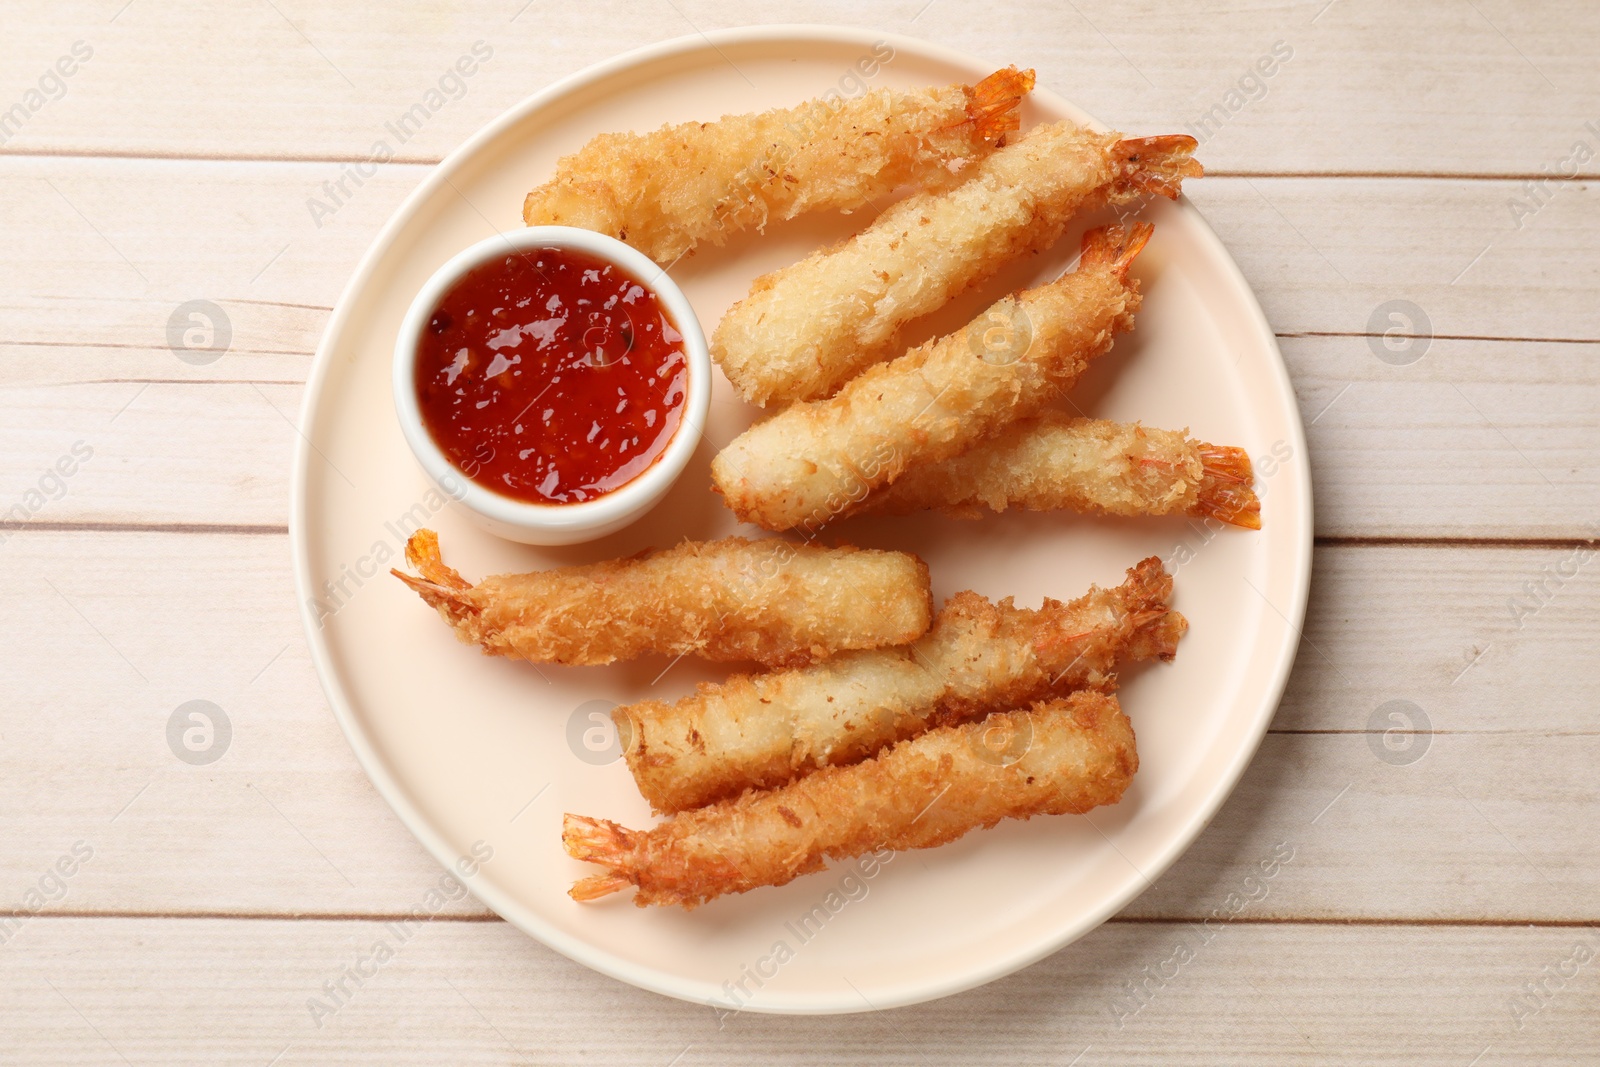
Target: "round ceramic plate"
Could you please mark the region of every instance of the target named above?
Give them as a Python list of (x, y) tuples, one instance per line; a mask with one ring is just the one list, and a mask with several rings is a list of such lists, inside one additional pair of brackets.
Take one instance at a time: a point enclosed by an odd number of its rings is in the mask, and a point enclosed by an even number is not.
[[(1071, 403), (1086, 414), (1190, 430), (1200, 439), (1244, 446), (1255, 459), (1265, 527), (1259, 533), (1174, 518), (1132, 521), (1015, 512), (971, 522), (929, 516), (842, 522), (828, 532), (842, 542), (915, 551), (930, 564), (937, 600), (966, 588), (1028, 606), (1117, 582), (1138, 559), (1159, 554), (1175, 573), (1177, 606), (1192, 622), (1175, 662), (1127, 673), (1120, 697), (1137, 730), (1141, 769), (1122, 803), (1090, 814), (1010, 822), (934, 850), (904, 853), (866, 871), (850, 864), (693, 910), (635, 908), (626, 895), (583, 906), (565, 895), (573, 880), (595, 870), (565, 856), (559, 839), (563, 811), (649, 826), (653, 819), (603, 726), (614, 703), (680, 696), (726, 669), (660, 658), (603, 668), (540, 667), (489, 658), (458, 642), (433, 611), (386, 573), (416, 525), (438, 529), (446, 559), (468, 577), (624, 557), (648, 547), (743, 532), (710, 489), (709, 459), (757, 415), (718, 378), (705, 442), (667, 501), (631, 528), (600, 541), (556, 550), (515, 545), (482, 533), (435, 494), (401, 438), (388, 387), (392, 344), (408, 301), (440, 263), (488, 234), (519, 227), (523, 195), (592, 135), (795, 104), (828, 93), (977, 81), (1009, 58), (979, 60), (919, 41), (854, 30), (782, 26), (669, 41), (595, 67), (537, 94), (480, 132), (439, 166), (383, 230), (339, 300), (310, 375), (295, 473), (291, 529), (297, 580), (314, 660), (336, 715), (365, 768), (398, 815), (442, 863), (494, 850), (469, 886), (488, 906), (540, 941), (597, 970), (653, 991), (725, 1008), (786, 1012), (844, 1012), (910, 1004), (977, 986), (1061, 949), (1120, 909), (1183, 852), (1232, 789), (1269, 723), (1291, 666), (1308, 589), (1312, 535), (1309, 474), (1299, 413), (1272, 333), (1235, 265), (1196, 211), (1184, 201), (1147, 205), (1156, 235), (1134, 268), (1146, 297), (1135, 333), (1123, 336), (1072, 394)], [(686, 258), (671, 269), (709, 331), (754, 279), (860, 227), (862, 215), (806, 218)], [(1054, 277), (1070, 262), (1086, 218), (1052, 251), (1018, 263), (922, 325), (924, 336), (954, 328), (1004, 292)], [(1084, 115), (1042, 87), (1024, 105), (1023, 125)]]

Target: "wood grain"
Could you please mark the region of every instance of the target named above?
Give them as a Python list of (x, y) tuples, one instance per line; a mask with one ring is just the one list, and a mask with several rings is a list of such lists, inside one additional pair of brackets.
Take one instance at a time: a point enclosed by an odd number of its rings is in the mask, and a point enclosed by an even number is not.
[[(7, 344), (28, 360), (7, 359), (2, 383), (63, 380), (59, 362), (78, 363), (90, 349), (116, 377), (302, 379), (325, 318), (374, 232), (427, 171), (421, 166), (386, 165), (333, 216), (314, 220), (305, 204), (338, 169), (325, 164), (0, 157), (0, 188), (15, 217), (13, 237), (0, 252), (0, 274), (8, 294), (0, 309)], [(1434, 337), (1526, 339), (1547, 342), (1600, 340), (1600, 312), (1586, 296), (1600, 280), (1591, 250), (1600, 238), (1600, 190), (1588, 183), (1562, 188), (1538, 214), (1516, 221), (1506, 206), (1520, 184), (1509, 180), (1211, 177), (1188, 184), (1188, 193), (1236, 258), (1280, 335), (1382, 333), (1396, 324), (1374, 312), (1391, 299), (1416, 303)], [(168, 317), (179, 303), (200, 297), (221, 303), (233, 324), (233, 354), (198, 371), (172, 356), (165, 336)], [(515, 205), (507, 205), (505, 224), (516, 224)]]
[[(402, 945), (383, 924), (354, 922), (77, 920), (38, 918), (6, 946), (8, 1011), (0, 1022), (0, 1055), (48, 1067), (125, 1062), (204, 1065), (593, 1063), (600, 1064), (965, 1064), (985, 1062), (1169, 1065), (1175, 1063), (1429, 1067), (1590, 1064), (1600, 1055), (1600, 1033), (1592, 1024), (1593, 962), (1535, 1001), (1541, 1010), (1518, 1017), (1511, 1010), (1526, 983), (1546, 979), (1580, 945), (1600, 944), (1595, 929), (1229, 924), (1204, 943), (1191, 925), (1111, 923), (1025, 972), (941, 1002), (888, 1012), (817, 1019), (734, 1014), (643, 993), (565, 960), (504, 924), (436, 922)], [(351, 992), (319, 1028), (308, 1005), (382, 937), (398, 948), (392, 958)]]
[[(24, 919), (0, 945), (0, 1061), (35, 1063), (949, 1063), (1576, 1064), (1600, 1060), (1592, 963), (1556, 982), (1578, 942), (1600, 947), (1593, 840), (1600, 591), (1580, 544), (1600, 536), (1599, 219), (1591, 159), (1572, 180), (1543, 180), (1583, 143), (1600, 151), (1600, 9), (1577, 0), (1384, 6), (1355, 0), (1194, 5), (900, 0), (877, 8), (695, 0), (613, 9), (478, 0), (443, 6), (74, 2), (8, 10), (0, 47), (2, 113), (79, 40), (94, 51), (53, 98), (0, 140), (0, 523), (0, 549), (9, 591), (0, 604), (8, 651), (0, 665), (0, 913), (23, 914), (23, 894), (77, 840), (96, 850), (49, 914)], [(284, 524), (300, 389), (333, 303), (377, 229), (438, 158), (528, 92), (629, 48), (721, 26), (792, 20), (870, 24), (1038, 69), (1041, 81), (1107, 122), (1135, 132), (1196, 131), (1211, 175), (1188, 190), (1253, 285), (1280, 340), (1308, 427), (1321, 543), (1300, 657), (1271, 732), (1231, 800), (1188, 853), (1118, 918), (1040, 965), (971, 993), (920, 1008), (822, 1021), (716, 1014), (638, 991), (558, 957), (467, 900), (453, 904), (319, 1029), (306, 1007), (439, 873), (364, 778), (323, 702), (295, 616)], [(314, 220), (306, 203), (480, 39), (495, 54), (333, 217)], [(199, 697), (225, 707), (236, 731), (226, 756), (207, 767), (178, 762), (163, 735), (173, 707)], [(1254, 890), (1244, 879), (1280, 844), (1295, 859), (1174, 977), (1120, 1002), (1208, 918)], [(226, 356), (202, 366), (178, 359), (166, 336), (175, 307), (198, 298), (223, 307), (233, 334)], [(47, 474), (80, 442), (93, 452), (57, 485)], [(1240, 79), (1275, 48), (1290, 53), (1260, 85)]]
[[(1320, 537), (1501, 538), (1590, 539), (1600, 515), (1600, 378), (1593, 372), (1600, 346), (1436, 339), (1421, 362), (1394, 368), (1373, 356), (1369, 338), (1315, 337), (1282, 340), (1307, 429)], [(61, 498), (34, 509), (29, 521), (67, 523), (282, 525), (286, 522), (289, 474), (303, 389), (295, 382), (186, 378), (121, 378), (119, 369), (99, 373), (86, 364), (137, 359), (127, 351), (80, 350), (81, 364), (47, 349), (65, 380), (0, 388), (0, 418), (9, 429), (0, 446), (0, 513), (20, 499), (79, 440), (95, 451)], [(196, 372), (164, 350), (142, 356)]]
[[(81, 38), (95, 50), (61, 99), (45, 106), (5, 147), (5, 152), (134, 154), (184, 157), (365, 159), (387, 123), (418, 100), (474, 41), (483, 40), (495, 54), (408, 144), (396, 145), (406, 159), (433, 161), (499, 112), (556, 79), (635, 47), (727, 26), (808, 21), (851, 24), (920, 36), (988, 59), (1037, 67), (1041, 81), (1107, 122), (1147, 133), (1178, 132), (1220, 106), (1205, 149), (1209, 165), (1226, 171), (1529, 175), (1566, 154), (1592, 118), (1600, 74), (1586, 58), (1596, 53), (1600, 14), (1581, 0), (1546, 2), (1526, 11), (1508, 0), (1398, 7), (1364, 3), (1203, 3), (1176, 8), (1153, 0), (1085, 6), (1025, 0), (998, 8), (971, 0), (902, 0), (872, 8), (722, 0), (629, 7), (623, 17), (595, 19), (585, 8), (486, 2), (372, 12), (350, 6), (277, 4), (225, 9), (190, 0), (177, 4), (71, 4), (17, 12), (3, 54), (20, 87)], [(1239, 84), (1276, 45), (1291, 54), (1269, 78)], [(183, 63), (169, 60), (174, 41), (186, 42)]]
[[(0, 252), (0, 274), (11, 296), (0, 304), (0, 416), (11, 431), (0, 444), (0, 497), (13, 501), (80, 438), (98, 451), (71, 494), (38, 517), (53, 522), (282, 525), (302, 382), (322, 326), (369, 235), (424, 172), (421, 167), (389, 167), (319, 231), (302, 206), (326, 165), (29, 159), (0, 161), (0, 186), (22, 210), (25, 225)], [(1327, 536), (1587, 538), (1600, 503), (1596, 303), (1583, 295), (1597, 280), (1591, 249), (1600, 233), (1591, 193), (1577, 190), (1507, 237), (1493, 182), (1213, 179), (1195, 184), (1195, 199), (1239, 260), (1279, 332), (1309, 428), (1318, 502), (1318, 533)], [(200, 367), (178, 358), (168, 344), (167, 322), (179, 304), (197, 297), (217, 302), (231, 324), (232, 350)], [(1371, 330), (1374, 311), (1392, 299), (1421, 307), (1436, 337), (1412, 342), (1416, 362), (1398, 366)], [(1374, 217), (1371, 229), (1347, 227), (1352, 212)], [(1460, 492), (1467, 470), (1475, 491)]]
[[(40, 531), (18, 533), (0, 548), (21, 598), (6, 600), (0, 614), (13, 649), (0, 680), (17, 706), (39, 710), (7, 721), (0, 756), (0, 836), (14, 844), (0, 853), (0, 883), (24, 884), (76, 839), (90, 841), (98, 857), (74, 884), (69, 909), (88, 912), (385, 914), (404, 911), (436, 876), (436, 865), (408, 835), (365, 779), (324, 704), (300, 633), (284, 536)], [(1199, 919), (1280, 839), (1304, 845), (1295, 869), (1260, 914), (1280, 918), (1579, 920), (1592, 918), (1600, 875), (1586, 857), (1597, 788), (1585, 773), (1600, 754), (1592, 712), (1600, 682), (1567, 666), (1581, 661), (1600, 633), (1600, 589), (1591, 563), (1517, 624), (1503, 601), (1562, 554), (1557, 549), (1327, 548), (1317, 552), (1315, 592), (1295, 678), (1260, 754), (1206, 836), (1128, 914)], [(175, 760), (164, 731), (172, 710), (192, 698), (216, 702), (233, 723), (233, 745), (219, 762), (196, 768)], [(1410, 700), (1428, 720), (1415, 744), (1386, 763), (1377, 711), (1391, 700)], [(1478, 868), (1466, 884), (1438, 881), (1437, 871)], [(482, 914), (475, 902), (451, 910)], [(1522, 694), (1537, 687), (1537, 709)]]

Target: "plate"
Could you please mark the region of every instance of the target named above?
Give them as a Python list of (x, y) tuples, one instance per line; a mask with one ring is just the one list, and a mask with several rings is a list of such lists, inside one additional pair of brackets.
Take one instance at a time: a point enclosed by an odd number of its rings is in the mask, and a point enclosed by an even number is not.
[[(741, 530), (709, 489), (709, 459), (756, 415), (719, 379), (703, 444), (669, 498), (635, 526), (598, 542), (555, 550), (516, 545), (479, 532), (431, 490), (401, 437), (387, 387), (392, 343), (409, 299), (444, 260), (487, 235), (519, 227), (524, 193), (594, 134), (788, 105), (827, 93), (976, 81), (1009, 58), (983, 61), (913, 39), (849, 29), (772, 26), (684, 38), (631, 53), (561, 81), (503, 115), (442, 162), (390, 220), (357, 269), (333, 313), (308, 382), (293, 484), (291, 531), (297, 586), (314, 661), (335, 714), (367, 773), (407, 826), (444, 865), (493, 852), (467, 883), (482, 902), (535, 938), (589, 967), (646, 989), (724, 1009), (816, 1014), (879, 1009), (945, 996), (1003, 976), (1067, 945), (1125, 906), (1190, 844), (1230, 792), (1267, 727), (1291, 667), (1308, 590), (1312, 534), (1309, 469), (1297, 407), (1273, 334), (1236, 266), (1192, 205), (1159, 201), (1142, 210), (1157, 234), (1134, 268), (1146, 294), (1137, 329), (1097, 363), (1070, 398), (1086, 414), (1191, 430), (1198, 438), (1245, 447), (1256, 461), (1264, 530), (1213, 529), (1181, 518), (1131, 521), (1011, 513), (974, 522), (927, 516), (842, 522), (831, 533), (859, 545), (914, 550), (930, 563), (937, 600), (966, 588), (1027, 606), (1119, 582), (1126, 567), (1155, 553), (1176, 572), (1175, 604), (1193, 624), (1174, 662), (1127, 673), (1121, 697), (1138, 733), (1141, 769), (1122, 803), (1089, 814), (1006, 823), (939, 849), (899, 854), (866, 875), (849, 865), (687, 911), (635, 908), (625, 897), (582, 906), (565, 895), (573, 879), (596, 870), (564, 855), (559, 838), (567, 810), (647, 826), (652, 819), (604, 727), (609, 707), (643, 697), (672, 698), (726, 670), (662, 657), (608, 668), (555, 668), (491, 659), (457, 641), (435, 614), (388, 574), (412, 526), (438, 529), (447, 560), (468, 576), (593, 561)], [(754, 279), (860, 227), (863, 215), (806, 218), (686, 258), (671, 269), (709, 331)], [(1053, 250), (1018, 263), (925, 323), (924, 335), (954, 327), (1006, 291), (1053, 277), (1070, 262), (1086, 218)], [(1084, 114), (1043, 87), (1025, 103), (1023, 125)]]

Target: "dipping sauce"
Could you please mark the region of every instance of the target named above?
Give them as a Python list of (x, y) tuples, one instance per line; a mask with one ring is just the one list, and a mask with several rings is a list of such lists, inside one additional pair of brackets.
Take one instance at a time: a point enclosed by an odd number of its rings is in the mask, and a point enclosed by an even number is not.
[(472, 269), (445, 295), (424, 331), (416, 360), (415, 381), (423, 423), (439, 448), (474, 482), (521, 501), (546, 504), (576, 503), (595, 499), (630, 482), (660, 457), (680, 425), (687, 384), (687, 363), (681, 336), (652, 290), (618, 266), (583, 252), (558, 247), (509, 254)]

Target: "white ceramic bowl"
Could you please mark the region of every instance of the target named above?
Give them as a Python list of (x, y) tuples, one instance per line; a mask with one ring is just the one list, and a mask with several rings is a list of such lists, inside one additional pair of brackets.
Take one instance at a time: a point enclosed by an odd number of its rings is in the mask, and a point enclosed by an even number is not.
[[(662, 499), (685, 468), (703, 433), (711, 394), (711, 363), (703, 331), (687, 298), (661, 267), (637, 250), (608, 236), (573, 227), (541, 226), (515, 230), (484, 239), (457, 254), (437, 270), (420, 289), (403, 318), (395, 343), (392, 380), (395, 408), (407, 444), (431, 480), (484, 530), (509, 540), (538, 545), (567, 545), (595, 539), (617, 531), (639, 519)], [(681, 421), (671, 441), (652, 465), (626, 484), (595, 499), (571, 504), (541, 504), (512, 499), (470, 479), (446, 456), (423, 423), (415, 382), (415, 364), (423, 331), (446, 294), (470, 271), (502, 255), (552, 247), (584, 252), (618, 266), (655, 293), (683, 337), (687, 384)]]

